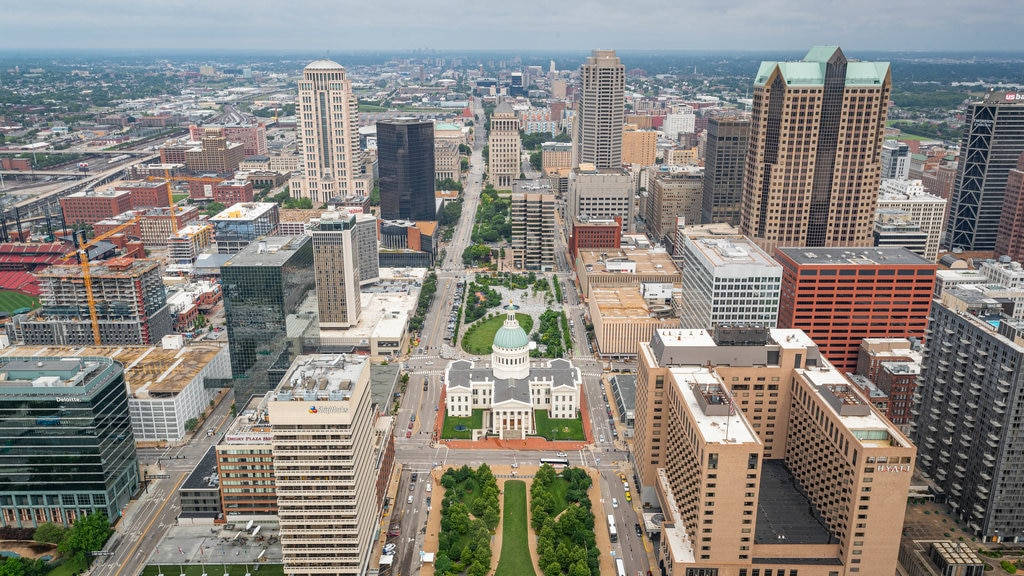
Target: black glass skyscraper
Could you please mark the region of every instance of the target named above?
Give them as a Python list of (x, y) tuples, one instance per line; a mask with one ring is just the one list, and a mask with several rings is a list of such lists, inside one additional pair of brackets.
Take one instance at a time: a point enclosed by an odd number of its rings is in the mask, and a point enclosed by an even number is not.
[(435, 165), (433, 123), (414, 118), (403, 117), (377, 123), (377, 133), (379, 188), (381, 203), (381, 217), (385, 220), (436, 220), (435, 210), (434, 175)]
[(0, 526), (33, 527), (45, 522), (69, 524), (82, 515), (103, 511), (113, 523), (139, 486), (139, 471), (122, 366), (108, 357), (8, 357), (0, 359), (0, 443), (3, 447), (0, 462)]
[(1024, 93), (991, 93), (984, 101), (974, 104), (969, 108), (966, 131), (961, 144), (957, 175), (950, 201), (946, 231), (943, 247), (948, 250), (956, 248), (972, 251), (994, 250), (1009, 171), (1015, 168), (1017, 161), (1024, 149)]
[(274, 388), (299, 351), (308, 328), (315, 327), (315, 307), (304, 315), (297, 310), (315, 284), (312, 244), (308, 236), (287, 237), (274, 236), (255, 241), (221, 267), (221, 279), (232, 374), (232, 383), (236, 398), (243, 402), (253, 394), (263, 394)]

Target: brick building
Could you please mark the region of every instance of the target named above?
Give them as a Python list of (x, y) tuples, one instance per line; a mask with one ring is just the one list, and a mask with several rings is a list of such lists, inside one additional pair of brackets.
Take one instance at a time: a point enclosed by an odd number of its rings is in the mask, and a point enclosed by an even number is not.
[(569, 240), (569, 248), (574, 260), (580, 249), (599, 249), (604, 248), (616, 250), (620, 249), (622, 232), (621, 217), (610, 219), (577, 220), (573, 222), (572, 230)]
[(779, 327), (802, 329), (819, 345), (824, 355), (841, 371), (853, 371), (857, 366), (859, 346), (864, 338), (923, 338), (934, 287), (936, 265), (903, 248), (778, 248), (774, 257), (783, 267), (783, 275), (779, 314)]
[(79, 224), (86, 224), (91, 225), (99, 221), (116, 216), (132, 209), (131, 193), (126, 190), (90, 190), (73, 193), (60, 199), (60, 204), (66, 225), (71, 226)]

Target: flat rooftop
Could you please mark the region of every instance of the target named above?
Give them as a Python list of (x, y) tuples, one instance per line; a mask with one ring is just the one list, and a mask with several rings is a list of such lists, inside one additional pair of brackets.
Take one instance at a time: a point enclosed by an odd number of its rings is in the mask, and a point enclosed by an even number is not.
[(605, 273), (618, 274), (680, 274), (680, 273), (668, 252), (661, 248), (632, 248), (624, 247), (620, 249), (596, 249), (579, 251), (579, 256), (587, 270), (587, 274), (601, 274)]
[(235, 204), (225, 209), (216, 215), (210, 218), (210, 221), (225, 221), (254, 220), (273, 210), (278, 204), (263, 202), (245, 202)]
[(8, 348), (4, 354), (5, 358), (0, 359), (0, 395), (6, 391), (13, 392), (15, 388), (25, 389), (30, 388), (41, 393), (49, 391), (65, 391), (71, 388), (83, 389), (98, 378), (106, 369), (112, 367), (112, 363), (109, 359), (100, 357), (72, 357), (56, 354), (34, 356), (24, 349)]
[(641, 295), (639, 285), (634, 284), (609, 288), (596, 288), (591, 290), (590, 302), (596, 305), (603, 321), (618, 320), (630, 320), (643, 323), (659, 323), (667, 320), (672, 321), (674, 325), (678, 326), (678, 319), (673, 316), (671, 306), (663, 305), (650, 306)]
[(346, 401), (351, 398), (354, 388), (368, 362), (367, 357), (346, 354), (299, 355), (293, 362), (287, 373), (274, 392), (269, 393), (268, 400), (281, 401), (312, 401), (316, 400), (337, 401)]
[(266, 395), (252, 397), (248, 403), (229, 426), (220, 444), (226, 446), (270, 444), (272, 440), (272, 428), (269, 422), (266, 404)]
[(755, 544), (822, 544), (837, 543), (832, 537), (820, 515), (808, 498), (799, 488), (795, 479), (782, 460), (767, 459), (762, 462), (759, 492), (757, 517), (754, 540)]
[(73, 193), (64, 198), (112, 198), (130, 195), (129, 190), (116, 190), (108, 188), (98, 188), (90, 190), (86, 190)]
[(318, 218), (325, 212), (325, 210), (317, 209), (279, 209), (279, 222), (306, 223), (313, 219)]
[(322, 340), (341, 339), (346, 342), (368, 340), (372, 338), (401, 338), (404, 333), (410, 317), (410, 311), (415, 309), (419, 295), (419, 290), (406, 288), (399, 291), (360, 291), (361, 312), (357, 324), (348, 328), (320, 329)]
[(833, 411), (839, 421), (866, 447), (898, 446), (909, 447), (909, 443), (892, 423), (872, 409), (867, 401), (855, 391), (856, 387), (837, 370), (829, 366), (817, 369), (796, 369), (796, 374), (804, 377), (824, 400), (823, 404)]
[(305, 245), (311, 239), (307, 236), (265, 236), (254, 241), (241, 251), (231, 257), (221, 267), (240, 266), (281, 266)]
[(728, 444), (760, 444), (758, 437), (750, 427), (739, 409), (728, 409), (731, 399), (718, 375), (705, 367), (697, 366), (685, 366), (670, 368), (674, 381), (705, 441), (709, 443)]
[(903, 265), (935, 265), (927, 260), (903, 247), (840, 247), (832, 248), (816, 247), (812, 248), (800, 247), (777, 248), (779, 252), (801, 265)]
[(752, 266), (770, 267), (776, 269), (781, 277), (781, 265), (755, 244), (744, 236), (687, 239), (690, 246), (708, 263), (715, 267), (722, 267), (731, 266), (745, 268)]
[(223, 346), (210, 343), (190, 345), (177, 350), (158, 347), (132, 346), (119, 347), (93, 346), (79, 348), (48, 346), (19, 346), (6, 349), (0, 353), (3, 357), (60, 357), (76, 359), (80, 357), (105, 357), (120, 362), (124, 367), (124, 377), (130, 393), (139, 398), (172, 396), (182, 391), (208, 365), (224, 350)]
[(219, 485), (219, 476), (217, 475), (216, 454), (215, 446), (211, 446), (187, 477), (181, 486), (181, 490), (216, 489)]

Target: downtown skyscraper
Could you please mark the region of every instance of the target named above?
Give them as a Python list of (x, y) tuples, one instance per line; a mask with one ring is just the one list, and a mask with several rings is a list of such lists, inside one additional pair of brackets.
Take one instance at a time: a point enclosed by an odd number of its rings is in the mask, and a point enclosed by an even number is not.
[(1010, 171), (1016, 168), (1018, 159), (1024, 151), (1024, 93), (991, 93), (982, 101), (972, 105), (968, 111), (966, 131), (962, 140), (956, 179), (950, 202), (944, 245), (945, 249), (961, 248), (970, 251), (987, 251), (995, 249), (1003, 203)]
[(299, 128), (299, 143), (303, 151), (304, 163), (303, 178), (290, 180), (292, 197), (309, 197), (315, 205), (320, 205), (337, 196), (369, 195), (369, 182), (364, 173), (363, 156), (358, 137), (358, 104), (345, 70), (340, 64), (329, 60), (316, 60), (305, 67), (298, 85), (298, 105), (296, 110)]
[(624, 117), (625, 68), (613, 50), (595, 50), (581, 67), (582, 84), (573, 127), (573, 167), (583, 163), (593, 164), (596, 169), (619, 169), (622, 163), (622, 136)]
[(892, 76), (888, 62), (849, 61), (838, 46), (813, 47), (801, 62), (763, 61), (755, 78), (749, 149), (746, 162), (740, 231), (768, 249), (778, 246), (871, 246), (883, 140)]
[(396, 220), (429, 221), (436, 220), (435, 205), (435, 160), (434, 127), (431, 121), (408, 117), (401, 117), (396, 119), (378, 121), (377, 126), (378, 167), (381, 202), (381, 218), (385, 220)]

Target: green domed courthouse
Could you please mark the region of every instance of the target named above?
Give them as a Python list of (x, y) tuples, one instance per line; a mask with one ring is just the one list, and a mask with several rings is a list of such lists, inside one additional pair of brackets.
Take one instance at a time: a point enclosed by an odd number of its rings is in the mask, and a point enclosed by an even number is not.
[(495, 434), (502, 439), (523, 439), (536, 433), (534, 410), (546, 410), (551, 419), (577, 419), (582, 381), (580, 371), (566, 359), (555, 359), (540, 365), (530, 365), (530, 351), (534, 346), (516, 318), (517, 306), (510, 304), (505, 307), (506, 319), (493, 340), (490, 366), (476, 367), (474, 362), (467, 360), (451, 361), (445, 370), (444, 379), (446, 390), (446, 414), (456, 417), (470, 417), (474, 410), (484, 410), (481, 430), (473, 430), (473, 439), (488, 434)]

